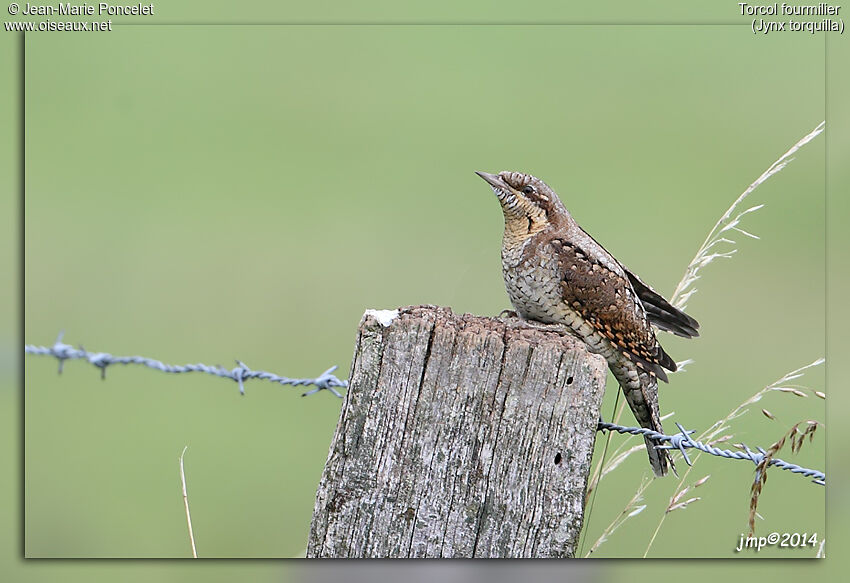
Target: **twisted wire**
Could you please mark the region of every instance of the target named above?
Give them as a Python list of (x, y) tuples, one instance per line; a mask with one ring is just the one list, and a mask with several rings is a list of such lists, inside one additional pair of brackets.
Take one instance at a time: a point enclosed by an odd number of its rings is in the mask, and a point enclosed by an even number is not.
[[(49, 347), (32, 345), (25, 345), (25, 354), (51, 356), (59, 360), (58, 373), (62, 372), (65, 360), (84, 360), (99, 369), (103, 379), (108, 366), (134, 364), (173, 374), (200, 372), (236, 381), (241, 395), (245, 395), (244, 382), (251, 379), (259, 379), (290, 386), (312, 386), (316, 387), (302, 394), (304, 396), (327, 390), (337, 397), (342, 398), (336, 387), (348, 388), (348, 381), (339, 379), (332, 374), (337, 367), (333, 366), (315, 378), (289, 378), (265, 371), (252, 370), (238, 359), (236, 368), (230, 369), (198, 363), (182, 365), (167, 364), (155, 359), (139, 356), (117, 356), (104, 352), (92, 352), (63, 343), (63, 333), (60, 333), (53, 345)], [(690, 435), (695, 430), (685, 430), (678, 422), (679, 433), (672, 435), (663, 434), (646, 428), (625, 426), (599, 421), (597, 431), (605, 430), (645, 436), (665, 444), (657, 446), (657, 449), (676, 450), (680, 451), (687, 464), (693, 465), (685, 450), (692, 448), (721, 458), (751, 461), (757, 466), (763, 462), (768, 453), (758, 446), (754, 452), (744, 444), (743, 451), (731, 451), (693, 440)], [(825, 472), (803, 467), (778, 458), (770, 458), (768, 466), (772, 466), (808, 477), (816, 484), (825, 485)]]
[[(734, 451), (723, 449), (698, 441), (693, 440), (690, 435), (695, 430), (685, 430), (680, 424), (676, 423), (681, 433), (673, 435), (668, 435), (644, 428), (638, 427), (629, 427), (600, 421), (597, 427), (599, 431), (606, 430), (645, 436), (668, 444), (655, 447), (668, 450), (678, 449), (688, 465), (693, 465), (687, 454), (686, 449), (691, 448), (716, 456), (729, 459), (746, 460), (752, 461), (757, 467), (763, 462), (767, 454), (763, 448), (757, 447), (757, 451), (753, 451), (743, 444), (744, 451)], [(778, 458), (771, 458), (767, 465), (772, 466), (808, 477), (813, 478), (813, 483), (825, 486), (825, 473), (820, 471), (803, 467)]]
[(238, 383), (240, 394), (245, 395), (244, 382), (253, 379), (265, 380), (283, 385), (298, 386), (315, 386), (312, 390), (305, 392), (302, 396), (310, 395), (323, 390), (328, 390), (338, 398), (342, 398), (336, 387), (348, 388), (348, 382), (337, 378), (332, 373), (336, 370), (336, 366), (331, 367), (315, 378), (289, 378), (265, 371), (253, 370), (237, 359), (237, 366), (232, 369), (198, 363), (194, 364), (178, 365), (167, 364), (155, 359), (139, 356), (117, 356), (104, 352), (91, 352), (81, 348), (75, 348), (62, 342), (63, 333), (60, 333), (53, 345), (49, 347), (32, 345), (25, 345), (25, 354), (52, 356), (59, 361), (58, 371), (61, 375), (65, 360), (84, 360), (101, 370), (101, 378), (105, 378), (107, 366), (119, 364), (123, 365), (136, 364), (164, 372), (176, 374), (199, 372), (230, 379)]

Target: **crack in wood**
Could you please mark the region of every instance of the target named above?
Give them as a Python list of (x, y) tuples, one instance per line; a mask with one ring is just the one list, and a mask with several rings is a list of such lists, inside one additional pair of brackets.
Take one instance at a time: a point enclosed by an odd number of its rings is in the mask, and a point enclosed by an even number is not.
[(319, 486), (308, 541), (307, 557), (570, 557), (574, 553), (581, 525), (584, 497), (606, 368), (603, 358), (589, 354), (582, 343), (555, 330), (540, 329), (518, 320), (456, 315), (446, 308), (420, 306), (403, 308), (386, 329), (371, 316), (363, 317), (356, 341), (349, 388)]

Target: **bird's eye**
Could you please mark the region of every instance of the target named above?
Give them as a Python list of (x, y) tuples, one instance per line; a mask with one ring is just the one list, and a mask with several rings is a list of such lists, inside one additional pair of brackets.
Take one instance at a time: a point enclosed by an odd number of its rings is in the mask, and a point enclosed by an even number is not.
[(534, 187), (530, 185), (526, 185), (521, 191), (525, 194), (530, 194), (534, 192), (536, 192), (535, 191)]

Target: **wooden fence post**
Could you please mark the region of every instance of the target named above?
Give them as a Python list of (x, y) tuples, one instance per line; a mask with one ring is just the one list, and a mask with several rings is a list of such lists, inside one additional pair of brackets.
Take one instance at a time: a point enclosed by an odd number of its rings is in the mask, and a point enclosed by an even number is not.
[(583, 521), (583, 506), (607, 369), (603, 358), (588, 353), (581, 342), (556, 332), (534, 329), (514, 318), (505, 320), (454, 314), (448, 308), (417, 306), (390, 312), (368, 311), (360, 323), (348, 391), (319, 486), (308, 542), (307, 557), (573, 557)]

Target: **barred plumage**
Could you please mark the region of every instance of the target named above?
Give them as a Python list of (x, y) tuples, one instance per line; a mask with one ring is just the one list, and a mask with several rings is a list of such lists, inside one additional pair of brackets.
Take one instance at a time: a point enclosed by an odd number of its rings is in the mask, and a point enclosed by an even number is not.
[[(676, 371), (675, 363), (659, 344), (653, 326), (684, 337), (698, 336), (698, 322), (673, 306), (628, 270), (577, 224), (554, 191), (536, 177), (516, 172), (502, 172), (497, 175), (477, 173), (491, 185), (501, 204), (505, 220), (502, 254), (503, 275), (510, 300), (520, 317), (541, 322), (563, 325), (585, 341), (591, 351), (605, 357), (637, 420), (643, 426), (662, 433), (657, 392), (657, 379), (668, 380), (665, 370)], [(647, 437), (646, 442), (651, 464), (657, 476), (667, 474), (669, 456), (665, 451), (653, 449), (656, 443)]]

